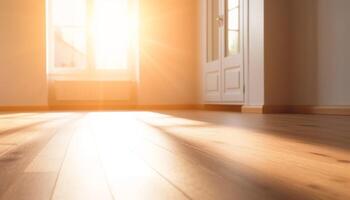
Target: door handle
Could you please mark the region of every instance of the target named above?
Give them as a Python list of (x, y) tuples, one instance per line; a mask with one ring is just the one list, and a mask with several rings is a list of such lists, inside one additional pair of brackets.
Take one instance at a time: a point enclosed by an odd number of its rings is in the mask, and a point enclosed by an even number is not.
[(223, 16), (218, 16), (217, 15), (216, 20), (219, 25), (219, 26), (223, 26), (224, 24), (224, 20)]

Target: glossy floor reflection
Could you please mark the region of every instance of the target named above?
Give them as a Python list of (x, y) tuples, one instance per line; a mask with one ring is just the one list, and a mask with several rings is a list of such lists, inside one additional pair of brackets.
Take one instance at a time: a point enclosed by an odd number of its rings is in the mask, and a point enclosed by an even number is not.
[(9, 200), (50, 200), (79, 200), (140, 199), (144, 200), (173, 199), (225, 200), (284, 199), (350, 199), (350, 117), (299, 115), (248, 115), (225, 112), (193, 111), (171, 111), (167, 112), (112, 112), (62, 113), (0, 113), (0, 199)]

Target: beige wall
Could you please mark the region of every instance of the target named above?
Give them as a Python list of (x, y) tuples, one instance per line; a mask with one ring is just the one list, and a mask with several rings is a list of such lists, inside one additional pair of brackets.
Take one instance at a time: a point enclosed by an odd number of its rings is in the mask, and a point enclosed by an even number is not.
[(0, 106), (17, 105), (47, 105), (47, 89), (45, 63), (45, 7), (44, 0), (0, 0)]
[(350, 53), (349, 49), (350, 43), (349, 35), (350, 31), (350, 12), (348, 11), (350, 7), (350, 1), (346, 0), (265, 0), (265, 46), (264, 65), (265, 75), (265, 105), (306, 105), (333, 106), (350, 105), (350, 91), (348, 87), (350, 84)]
[(350, 86), (350, 53), (349, 49), (350, 43), (349, 35), (350, 31), (350, 1), (346, 0), (295, 0), (293, 3), (293, 21), (294, 19), (293, 30), (294, 47), (293, 88), (293, 104), (314, 105), (350, 105), (350, 91), (348, 87)]
[(293, 34), (293, 59), (292, 78), (293, 104), (304, 105), (350, 105), (350, 53), (349, 49), (350, 43), (349, 35), (350, 31), (350, 1), (346, 0), (292, 0)]
[(317, 71), (318, 66), (317, 55), (318, 32), (317, 27), (317, 0), (295, 0), (292, 4), (291, 10), (292, 16), (292, 45), (293, 50), (292, 59), (291, 79), (292, 93), (292, 104), (317, 105), (318, 98), (317, 91), (317, 86), (318, 82)]
[[(140, 104), (191, 104), (196, 103), (198, 95), (197, 81), (198, 65), (198, 12), (199, 8), (198, 1), (178, 0), (140, 0), (141, 10), (141, 43), (139, 90), (139, 98)], [(45, 0), (0, 0), (0, 100), (0, 105), (47, 105), (47, 86), (45, 64)]]
[[(250, 0), (249, 65), (248, 96), (247, 105), (277, 104), (318, 105), (350, 105), (350, 93), (348, 89), (350, 82), (350, 57), (348, 49), (350, 42), (348, 36), (350, 29), (349, 12), (350, 2), (346, 0), (264, 0)], [(141, 104), (191, 104), (196, 102), (199, 90), (197, 86), (198, 70), (198, 1), (178, 0), (141, 0), (141, 42), (139, 100)], [(45, 29), (44, 25), (45, 7), (43, 0), (10, 0), (0, 0), (0, 105), (47, 105), (47, 89), (45, 63)]]
[(265, 26), (264, 32), (265, 38), (264, 46), (265, 58), (264, 62), (265, 72), (264, 70), (265, 78), (265, 105), (281, 105), (290, 104), (291, 90), (290, 78), (291, 64), (291, 52), (292, 54), (291, 45), (291, 30), (290, 0), (265, 0), (265, 18), (264, 16)]
[(139, 104), (145, 105), (154, 104), (192, 104), (197, 103), (198, 92), (199, 92), (197, 81), (199, 64), (199, 50), (198, 46), (199, 38), (199, 0), (140, 0), (140, 17), (141, 29), (140, 38), (140, 51)]

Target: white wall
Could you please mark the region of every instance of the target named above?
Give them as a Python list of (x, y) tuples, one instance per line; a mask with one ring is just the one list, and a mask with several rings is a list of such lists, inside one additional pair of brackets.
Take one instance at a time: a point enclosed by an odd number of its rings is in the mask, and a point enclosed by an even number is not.
[(349, 34), (350, 32), (350, 0), (292, 0), (292, 7), (293, 31), (293, 63), (291, 81), (292, 84), (293, 104), (300, 105), (333, 105), (337, 106), (344, 105), (350, 105), (350, 50), (349, 52), (350, 42)]
[(14, 106), (37, 105), (47, 105), (47, 88), (45, 64), (45, 7), (44, 0), (0, 0), (0, 106)]
[(264, 0), (249, 0), (249, 46), (248, 50), (249, 58), (249, 63), (245, 63), (249, 65), (249, 71), (245, 72), (247, 75), (247, 97), (245, 105), (252, 106), (260, 106), (264, 105), (264, 93), (265, 95), (264, 86)]

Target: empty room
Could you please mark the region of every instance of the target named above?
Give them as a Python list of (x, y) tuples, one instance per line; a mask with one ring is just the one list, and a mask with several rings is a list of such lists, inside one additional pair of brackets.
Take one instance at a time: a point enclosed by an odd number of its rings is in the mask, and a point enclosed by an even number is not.
[(350, 200), (350, 0), (0, 0), (0, 200)]

